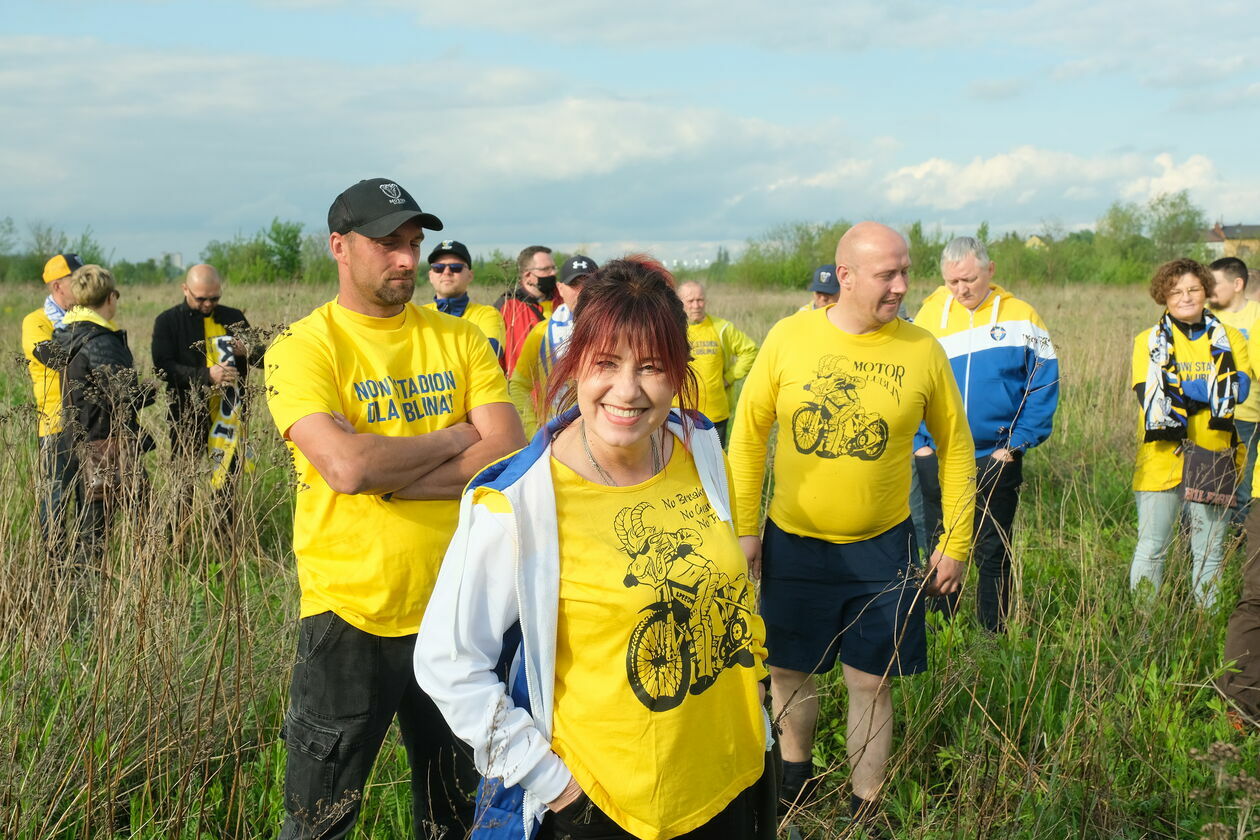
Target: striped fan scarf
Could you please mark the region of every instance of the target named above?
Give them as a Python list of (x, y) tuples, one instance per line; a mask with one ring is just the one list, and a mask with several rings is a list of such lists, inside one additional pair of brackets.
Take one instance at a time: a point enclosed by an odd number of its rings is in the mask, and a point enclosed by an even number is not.
[[(1174, 351), (1173, 317), (1166, 312), (1148, 338), (1149, 360), (1143, 402), (1144, 440), (1148, 442), (1161, 440), (1178, 441), (1187, 438), (1187, 400), (1183, 393)], [(1210, 428), (1227, 431), (1232, 429), (1238, 386), (1238, 377), (1232, 350), (1224, 324), (1209, 311), (1204, 310), (1204, 327), (1208, 337), (1214, 370), (1209, 391)]]

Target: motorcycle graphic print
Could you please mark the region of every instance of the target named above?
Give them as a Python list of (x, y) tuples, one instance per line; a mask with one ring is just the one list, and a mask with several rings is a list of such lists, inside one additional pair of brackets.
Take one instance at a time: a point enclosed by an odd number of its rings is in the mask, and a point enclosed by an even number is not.
[(669, 531), (648, 522), (647, 514), (654, 509), (647, 501), (621, 510), (614, 519), (615, 533), (630, 561), (622, 583), (628, 588), (642, 585), (655, 588), (655, 601), (642, 610), (643, 616), (630, 635), (626, 656), (627, 678), (637, 699), (651, 711), (663, 712), (678, 707), (688, 694), (699, 695), (715, 682), (722, 671), (735, 666), (752, 667), (750, 606), (754, 603), (750, 580), (743, 573), (731, 579), (700, 552), (704, 540), (698, 531), (687, 527)]
[(828, 355), (821, 358), (815, 371), (813, 381), (803, 386), (812, 397), (793, 413), (791, 426), (793, 441), (798, 452), (830, 459), (848, 455), (862, 460), (876, 460), (884, 453), (888, 442), (889, 429), (887, 421), (875, 413), (864, 410), (858, 402), (857, 390), (866, 384), (866, 379), (846, 370), (847, 360), (844, 356)]

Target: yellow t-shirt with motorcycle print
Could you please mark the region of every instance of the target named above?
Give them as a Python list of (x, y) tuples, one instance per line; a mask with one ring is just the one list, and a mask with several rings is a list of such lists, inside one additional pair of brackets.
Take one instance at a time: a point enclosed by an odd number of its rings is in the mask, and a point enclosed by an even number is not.
[(674, 837), (704, 825), (761, 776), (764, 764), (764, 721), (756, 682), (765, 675), (764, 624), (756, 612), (755, 592), (733, 526), (718, 519), (702, 489), (692, 455), (676, 441), (665, 469), (643, 484), (615, 488), (589, 482), (552, 458), (560, 544), (560, 573), (552, 747), (596, 806), (634, 836), (653, 840)]
[(942, 502), (946, 527), (938, 547), (957, 561), (967, 557), (971, 545), (975, 492), (974, 448), (959, 392), (945, 352), (931, 333), (899, 318), (868, 334), (850, 334), (829, 322), (829, 307), (779, 321), (770, 331), (747, 379), (736, 411), (730, 449), (741, 535), (758, 535), (768, 437), (775, 421), (778, 425), (773, 471), (775, 485), (768, 515), (786, 532), (840, 544), (865, 540), (889, 530), (909, 517), (910, 468), (914, 435), (923, 421), (938, 445)]

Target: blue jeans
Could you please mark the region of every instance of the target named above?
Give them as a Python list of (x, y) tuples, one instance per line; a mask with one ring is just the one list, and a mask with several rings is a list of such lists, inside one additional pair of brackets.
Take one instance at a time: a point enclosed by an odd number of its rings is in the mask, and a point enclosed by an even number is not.
[(1168, 548), (1184, 507), (1190, 521), (1191, 552), (1194, 560), (1192, 584), (1195, 596), (1201, 606), (1208, 607), (1213, 604), (1217, 593), (1219, 572), (1224, 556), (1224, 540), (1230, 509), (1226, 507), (1189, 502), (1183, 502), (1180, 487), (1164, 491), (1135, 491), (1138, 517), (1138, 534), (1130, 575), (1131, 589), (1136, 591), (1143, 579), (1149, 581), (1157, 592), (1160, 587)]
[(1260, 427), (1260, 423), (1235, 420), (1235, 428), (1240, 441), (1246, 445), (1246, 462), (1239, 480), (1236, 493), (1237, 501), (1231, 515), (1231, 523), (1242, 529), (1246, 519), (1251, 498), (1252, 476), (1257, 457), (1257, 431)]
[(44, 436), (39, 439), (39, 479), (37, 483), (37, 504), (38, 518), (48, 557), (55, 567), (68, 561), (66, 523), (71, 496), (77, 496), (77, 483), (78, 463), (67, 434), (59, 433)]

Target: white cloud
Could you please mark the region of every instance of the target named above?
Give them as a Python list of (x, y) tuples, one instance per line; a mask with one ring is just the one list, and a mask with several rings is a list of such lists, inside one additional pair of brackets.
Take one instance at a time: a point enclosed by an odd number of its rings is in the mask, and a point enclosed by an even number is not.
[(1121, 187), (1124, 198), (1144, 201), (1162, 194), (1188, 190), (1194, 193), (1203, 193), (1212, 189), (1219, 181), (1213, 161), (1202, 155), (1192, 155), (1183, 163), (1177, 164), (1170, 154), (1164, 153), (1155, 156), (1154, 163), (1158, 171), (1152, 174), (1138, 176)]
[(932, 158), (917, 164), (899, 167), (884, 178), (886, 198), (894, 205), (931, 208), (939, 210), (956, 210), (980, 202), (1015, 198), (1018, 203), (1030, 202), (1042, 189), (1052, 188), (1061, 194), (1066, 185), (1079, 181), (1090, 182), (1109, 178), (1117, 165), (1132, 168), (1136, 162), (1128, 158), (1113, 159), (1083, 158), (1070, 153), (1022, 146), (1011, 151), (986, 158), (976, 157), (962, 164), (940, 158)]

